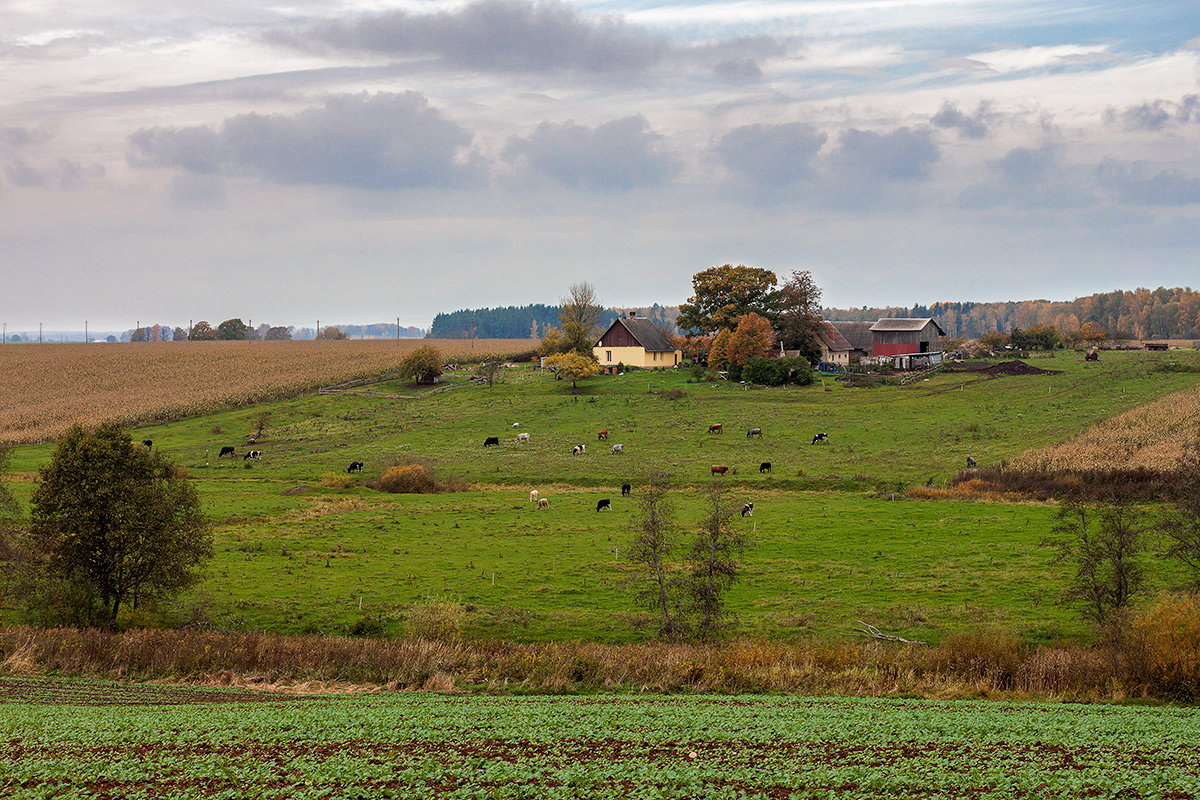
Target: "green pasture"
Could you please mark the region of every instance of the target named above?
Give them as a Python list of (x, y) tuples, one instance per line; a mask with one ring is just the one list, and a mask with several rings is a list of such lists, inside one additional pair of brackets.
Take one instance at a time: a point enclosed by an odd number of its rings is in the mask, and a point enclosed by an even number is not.
[(87, 707), (29, 699), (0, 701), (0, 788), (7, 797), (238, 798), (242, 797), (451, 798), (627, 798), (632, 797), (957, 798), (1195, 798), (1200, 792), (1200, 719), (1195, 709), (966, 701), (934, 701), (776, 696), (715, 697), (711, 696), (500, 697), (414, 693), (378, 693), (257, 702)]
[[(195, 611), (222, 626), (290, 631), (404, 630), (407, 609), (431, 599), (454, 599), (467, 606), (467, 634), (523, 639), (634, 640), (648, 635), (645, 616), (631, 604), (635, 569), (624, 559), (638, 488), (650, 469), (666, 469), (679, 485), (675, 500), (682, 529), (695, 529), (712, 464), (729, 465), (731, 497), (755, 505), (754, 517), (734, 521), (753, 535), (743, 579), (729, 598), (745, 633), (781, 638), (844, 634), (859, 619), (907, 637), (933, 640), (967, 626), (994, 625), (1043, 641), (1084, 632), (1074, 613), (1056, 604), (1065, 574), (1039, 545), (1054, 508), (1027, 504), (892, 501), (906, 485), (949, 480), (973, 455), (982, 466), (1067, 437), (1104, 418), (1197, 383), (1200, 373), (1164, 370), (1171, 361), (1200, 366), (1200, 352), (1105, 353), (1097, 364), (1069, 352), (1030, 361), (1063, 374), (985, 378), (967, 373), (944, 373), (905, 387), (848, 388), (827, 378), (810, 387), (771, 389), (720, 382), (689, 382), (687, 372), (636, 372), (584, 381), (578, 391), (527, 366), (503, 371), (494, 387), (465, 388), (416, 400), (314, 395), (139, 429), (133, 433), (188, 469), (215, 524), (217, 552), (201, 588), (167, 615), (187, 620)], [(388, 465), (419, 459), (469, 483), (471, 491), (437, 495), (386, 495), (367, 487)], [(52, 451), (49, 444), (15, 450), (11, 466), (18, 475), (33, 473)], [(257, 462), (240, 458), (264, 413), (268, 413)], [(345, 489), (326, 486), (356, 459), (367, 466)], [(1151, 589), (1173, 585), (1172, 571), (1153, 564)], [(537, 512), (527, 495), (534, 487), (551, 503)], [(217, 458), (222, 445), (237, 446), (237, 458)], [(594, 511), (600, 498), (612, 499), (613, 512)], [(33, 484), (23, 480), (14, 485), (25, 499)], [(829, 444), (811, 444), (816, 432), (829, 433)], [(634, 497), (622, 499), (619, 486), (631, 482)], [(762, 427), (764, 438), (746, 438), (749, 427)], [(723, 435), (706, 433), (713, 422), (723, 423)], [(488, 435), (500, 438), (499, 447), (482, 447)], [(587, 444), (585, 455), (571, 455), (575, 444)]]

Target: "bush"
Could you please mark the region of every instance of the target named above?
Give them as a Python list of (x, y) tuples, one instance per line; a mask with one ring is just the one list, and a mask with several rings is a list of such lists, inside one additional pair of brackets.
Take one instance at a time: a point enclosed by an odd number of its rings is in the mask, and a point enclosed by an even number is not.
[(431, 383), (443, 373), (443, 357), (440, 351), (430, 345), (422, 345), (414, 350), (405, 357), (400, 366), (399, 373), (402, 377), (409, 378), (419, 383)]
[(367, 484), (370, 488), (387, 493), (435, 493), (465, 491), (467, 487), (466, 482), (458, 476), (451, 475), (444, 478), (440, 477), (432, 466), (425, 463), (411, 462), (389, 466), (378, 479)]
[(1160, 696), (1191, 702), (1200, 699), (1200, 597), (1194, 594), (1161, 596), (1151, 605), (1130, 615), (1127, 635), (1122, 643), (1132, 679), (1147, 688), (1152, 696)]
[(426, 602), (412, 606), (407, 614), (407, 626), (409, 635), (436, 641), (455, 641), (460, 638), (465, 612), (464, 606), (455, 600), (444, 598), (429, 598)]

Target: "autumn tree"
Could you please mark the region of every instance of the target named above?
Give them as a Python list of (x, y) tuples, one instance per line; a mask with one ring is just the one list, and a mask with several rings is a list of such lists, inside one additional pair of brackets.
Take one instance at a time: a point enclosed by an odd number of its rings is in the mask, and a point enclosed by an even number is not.
[(738, 318), (752, 311), (772, 321), (775, 317), (780, 295), (775, 288), (777, 281), (776, 275), (768, 269), (726, 265), (708, 269), (694, 275), (692, 280), (694, 293), (680, 308), (676, 323), (680, 329), (707, 334), (734, 327)]
[(717, 370), (726, 370), (729, 364), (728, 347), (732, 332), (728, 329), (722, 329), (712, 340), (708, 355), (708, 365), (710, 369)]
[(188, 339), (192, 341), (211, 341), (216, 340), (217, 336), (216, 332), (207, 321), (201, 320), (193, 325)]
[(188, 334), (187, 330), (181, 327), (175, 327), (172, 333), (172, 341), (184, 341), (188, 339)]
[(326, 326), (321, 332), (317, 334), (316, 338), (322, 340), (343, 340), (348, 339), (348, 335), (335, 326)]
[(784, 348), (790, 350), (798, 350), (812, 364), (820, 361), (822, 351), (820, 335), (824, 324), (820, 306), (821, 291), (808, 271), (794, 271), (780, 290), (779, 311), (777, 322), (778, 337)]
[(733, 520), (739, 505), (722, 478), (707, 486), (705, 498), (706, 513), (699, 530), (694, 537), (688, 558), (690, 568), (689, 587), (692, 608), (696, 618), (696, 635), (702, 641), (710, 641), (729, 625), (733, 615), (727, 604), (727, 592), (739, 579), (742, 564), (740, 560), (749, 543), (746, 535), (734, 527)]
[(599, 370), (599, 365), (593, 357), (581, 355), (575, 352), (568, 352), (551, 356), (546, 359), (546, 367), (556, 372), (559, 376), (572, 382), (573, 392), (577, 392), (576, 382), (598, 374)]
[(216, 339), (229, 341), (234, 340), (246, 340), (249, 329), (247, 325), (239, 318), (234, 318), (221, 322), (216, 329)]
[(603, 310), (598, 302), (595, 288), (585, 281), (569, 287), (569, 296), (560, 300), (559, 319), (560, 323), (559, 328), (566, 348), (563, 352), (572, 351), (589, 358), (600, 334), (599, 323)]
[(756, 313), (748, 313), (738, 319), (737, 326), (728, 340), (726, 347), (726, 359), (730, 365), (743, 366), (749, 358), (768, 355), (774, 352), (776, 340), (769, 321)]
[(687, 631), (685, 617), (687, 605), (686, 586), (681, 573), (671, 567), (677, 542), (674, 508), (670, 495), (671, 487), (669, 476), (660, 470), (649, 474), (644, 485), (639, 488), (637, 506), (632, 524), (634, 536), (628, 551), (629, 560), (644, 567), (646, 574), (641, 581), (646, 585), (636, 594), (636, 601), (659, 619), (658, 627), (660, 636), (670, 642), (682, 641)]
[(281, 326), (269, 327), (264, 336), (265, 340), (269, 341), (292, 340), (292, 334), (289, 328)]
[(57, 609), (63, 622), (115, 626), (123, 608), (137, 609), (141, 603), (169, 597), (197, 582), (199, 565), (212, 554), (211, 530), (201, 511), (198, 492), (159, 451), (136, 445), (117, 423), (104, 423), (91, 430), (77, 425), (62, 438), (47, 464), (39, 470), (39, 483), (33, 494), (30, 533), (31, 548), (42, 555), (40, 571), (44, 584), (62, 605)]
[(1076, 335), (1081, 340), (1090, 344), (1105, 340), (1108, 336), (1106, 331), (1098, 324), (1092, 321), (1088, 321), (1081, 326)]
[(399, 370), (401, 377), (409, 378), (418, 383), (431, 383), (443, 373), (444, 363), (442, 353), (431, 345), (422, 345), (410, 352), (401, 363)]

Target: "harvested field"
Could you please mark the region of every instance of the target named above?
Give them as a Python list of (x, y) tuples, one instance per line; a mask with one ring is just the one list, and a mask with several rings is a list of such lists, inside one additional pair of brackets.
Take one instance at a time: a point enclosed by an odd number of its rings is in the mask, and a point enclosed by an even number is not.
[(945, 367), (946, 372), (966, 372), (974, 374), (993, 376), (1044, 375), (1062, 374), (1062, 370), (1048, 370), (1039, 368), (1017, 359), (990, 364), (982, 363), (960, 364), (952, 364)]
[(505, 357), (534, 349), (537, 340), (400, 340), (285, 341), (257, 342), (229, 341), (164, 343), (7, 345), (0, 351), (0, 444), (30, 443), (55, 439), (75, 424), (93, 424), (114, 419), (125, 426), (165, 421), (297, 395), (327, 385), (394, 371), (408, 352), (427, 343), (439, 349), (445, 358), (478, 361), (492, 356)]

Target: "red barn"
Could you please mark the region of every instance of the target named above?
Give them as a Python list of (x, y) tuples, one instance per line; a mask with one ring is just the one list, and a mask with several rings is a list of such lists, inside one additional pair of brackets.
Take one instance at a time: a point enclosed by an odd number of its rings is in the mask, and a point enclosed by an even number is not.
[(872, 356), (876, 358), (885, 357), (892, 358), (896, 367), (903, 369), (933, 365), (941, 362), (942, 355), (939, 337), (946, 334), (932, 318), (882, 318), (870, 327), (873, 336)]

